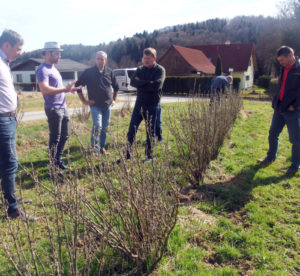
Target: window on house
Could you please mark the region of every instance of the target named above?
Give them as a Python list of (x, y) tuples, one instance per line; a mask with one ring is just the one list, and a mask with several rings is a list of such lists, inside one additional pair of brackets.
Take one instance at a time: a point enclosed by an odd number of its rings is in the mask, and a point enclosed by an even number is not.
[(61, 75), (63, 80), (68, 80), (75, 79), (75, 75), (74, 72), (60, 72)]
[(35, 74), (31, 74), (30, 77), (30, 81), (33, 83), (37, 82), (36, 81), (36, 75)]
[(114, 70), (114, 73), (115, 77), (121, 76), (125, 76), (125, 70)]
[(16, 75), (17, 81), (18, 82), (23, 82), (22, 74), (18, 74)]
[(250, 76), (248, 75), (245, 77), (246, 81), (249, 81), (250, 80)]
[(249, 66), (251, 66), (251, 58), (249, 61)]

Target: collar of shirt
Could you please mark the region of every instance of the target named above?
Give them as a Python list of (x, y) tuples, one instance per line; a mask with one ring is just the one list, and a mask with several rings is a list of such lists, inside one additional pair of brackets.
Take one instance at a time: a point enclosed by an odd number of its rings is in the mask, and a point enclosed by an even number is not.
[(96, 69), (99, 74), (103, 74), (106, 70), (106, 66), (105, 65), (103, 69), (101, 72), (97, 66), (95, 66)]
[(157, 67), (157, 63), (156, 62), (152, 65), (154, 66), (148, 67), (144, 65), (142, 66), (146, 69), (149, 69), (150, 70), (156, 67)]
[(7, 59), (7, 55), (1, 50), (3, 49), (0, 49), (0, 56), (3, 61), (8, 65), (9, 65), (9, 63)]
[(293, 64), (288, 67), (285, 67), (284, 70), (286, 70), (288, 72), (292, 69), (296, 62), (293, 63)]
[(279, 97), (279, 101), (282, 101), (285, 91), (285, 87), (287, 76), (290, 70), (292, 69), (296, 62), (294, 63), (288, 67), (284, 67), (284, 70), (282, 75), (281, 86)]

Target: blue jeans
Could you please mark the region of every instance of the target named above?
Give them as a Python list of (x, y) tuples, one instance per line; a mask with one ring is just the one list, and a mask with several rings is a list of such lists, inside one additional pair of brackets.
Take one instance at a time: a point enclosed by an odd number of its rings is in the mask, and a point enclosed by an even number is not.
[(17, 170), (18, 166), (17, 159), (15, 142), (17, 122), (15, 117), (0, 117), (0, 171), (1, 185), (4, 197), (8, 204), (8, 214), (12, 213), (17, 210), (18, 204), (18, 199), (15, 194), (15, 174)]
[(89, 107), (91, 110), (93, 125), (91, 133), (91, 146), (97, 153), (99, 150), (99, 146), (100, 144), (100, 148), (104, 150), (105, 148), (106, 141), (107, 131), (109, 125), (110, 119), (111, 110), (111, 106), (110, 106), (106, 108), (102, 108), (94, 106)]
[(162, 123), (161, 110), (161, 106), (159, 103), (157, 112), (156, 125), (155, 130), (156, 136), (158, 140), (158, 141), (162, 141), (163, 137), (162, 139)]
[(160, 105), (149, 106), (136, 103), (133, 111), (127, 135), (127, 136), (130, 148), (135, 139), (136, 133), (140, 124), (141, 123), (143, 119), (145, 119), (146, 125), (147, 143), (146, 150), (146, 154), (147, 158), (152, 158), (153, 156), (153, 148), (155, 141), (155, 129), (158, 110), (158, 109)]
[(70, 119), (67, 108), (52, 108), (48, 109), (44, 109), (48, 119), (48, 124), (50, 133), (49, 136), (49, 149), (50, 159), (56, 163), (62, 162), (61, 160), (66, 142), (69, 136), (69, 121)]
[(278, 146), (279, 136), (284, 126), (287, 125), (289, 135), (289, 139), (292, 145), (292, 160), (291, 167), (299, 169), (300, 163), (300, 110), (291, 111), (287, 111), (283, 113), (276, 109), (275, 108), (271, 125), (269, 132), (269, 149), (267, 157), (270, 161), (274, 161), (276, 158)]

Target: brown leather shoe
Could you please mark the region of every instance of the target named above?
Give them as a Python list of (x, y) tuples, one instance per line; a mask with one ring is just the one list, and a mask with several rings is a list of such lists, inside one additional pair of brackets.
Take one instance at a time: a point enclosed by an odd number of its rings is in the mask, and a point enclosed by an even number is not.
[(111, 154), (104, 149), (101, 149), (100, 152), (105, 155), (109, 155)]
[(33, 222), (34, 222), (38, 219), (36, 217), (28, 215), (27, 213), (20, 209), (17, 209), (17, 210), (13, 212), (8, 214), (8, 218), (9, 217), (13, 219), (18, 218), (25, 221), (27, 220)]
[(26, 198), (20, 198), (18, 199), (19, 203), (28, 204), (33, 202), (33, 200), (29, 198), (25, 199)]

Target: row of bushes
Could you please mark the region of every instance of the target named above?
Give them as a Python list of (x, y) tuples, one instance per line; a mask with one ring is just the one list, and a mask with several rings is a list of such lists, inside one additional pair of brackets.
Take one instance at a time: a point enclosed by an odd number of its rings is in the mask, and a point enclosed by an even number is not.
[[(164, 93), (169, 94), (177, 93), (182, 94), (204, 93), (209, 93), (210, 88), (211, 84), (211, 80), (215, 77), (212, 76), (208, 77), (167, 77), (164, 83), (163, 90)], [(233, 90), (239, 90), (241, 79), (239, 78), (234, 78), (232, 88), (233, 86)]]
[[(126, 145), (126, 136), (116, 128), (110, 132), (110, 149), (116, 154), (110, 158), (92, 155), (89, 146), (85, 147), (78, 134), (78, 123), (72, 130), (72, 136), (77, 138), (76, 155), (78, 159), (75, 165), (62, 177), (58, 177), (59, 171), (50, 160), (50, 169), (53, 176), (51, 183), (44, 181), (39, 171), (22, 168), (26, 174), (33, 181), (37, 194), (39, 206), (36, 210), (43, 219), (39, 222), (39, 227), (30, 226), (28, 221), (13, 222), (8, 220), (9, 231), (0, 231), (0, 237), (4, 254), (11, 263), (16, 275), (145, 275), (149, 275), (157, 266), (169, 246), (168, 239), (177, 221), (180, 191), (183, 186), (191, 184), (196, 188), (202, 184), (204, 175), (211, 161), (217, 157), (224, 140), (235, 122), (242, 104), (240, 97), (232, 93), (228, 95), (221, 95), (219, 100), (210, 104), (195, 97), (186, 104), (166, 107), (169, 138), (154, 152), (156, 156), (155, 161), (148, 164), (143, 162), (141, 156), (143, 151), (139, 143), (135, 142), (130, 149), (131, 159), (127, 160), (123, 150)], [(119, 162), (115, 162), (115, 158), (119, 158)], [(70, 149), (70, 158), (73, 154)], [(84, 131), (80, 135), (85, 136)]]

